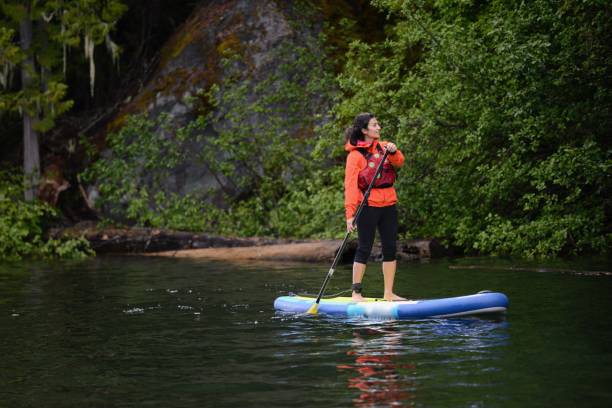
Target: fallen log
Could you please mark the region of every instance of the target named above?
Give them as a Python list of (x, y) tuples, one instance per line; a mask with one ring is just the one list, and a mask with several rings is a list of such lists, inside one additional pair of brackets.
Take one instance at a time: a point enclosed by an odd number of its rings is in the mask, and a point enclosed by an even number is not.
[[(331, 262), (340, 246), (340, 240), (294, 240), (290, 239), (225, 237), (208, 234), (150, 228), (123, 228), (101, 227), (93, 222), (83, 222), (69, 228), (58, 228), (48, 231), (48, 237), (57, 239), (64, 237), (83, 237), (88, 240), (93, 250), (98, 254), (119, 253), (138, 253), (156, 256), (226, 260), (238, 261), (243, 260), (258, 260), (308, 262)], [(399, 241), (397, 245), (397, 259), (401, 261), (435, 258), (448, 255), (437, 240), (415, 240)], [(341, 259), (340, 263), (352, 263), (357, 247), (356, 236), (348, 245)], [(373, 249), (370, 258), (374, 262), (382, 260), (382, 249), (379, 243)]]
[(59, 239), (65, 237), (84, 237), (90, 244), (93, 250), (98, 254), (109, 253), (147, 253), (188, 249), (224, 247), (225, 248), (254, 246), (291, 243), (297, 241), (262, 238), (248, 238), (226, 237), (207, 234), (149, 228), (127, 228), (99, 227), (93, 223), (81, 223), (69, 228), (53, 228), (47, 234), (49, 238)]
[(217, 260), (241, 261), (248, 260), (282, 261), (305, 262), (326, 262), (334, 258), (335, 254), (339, 247), (341, 241), (335, 240), (323, 240), (325, 241), (303, 242), (297, 242), (285, 244), (275, 244), (252, 246), (213, 248), (190, 249), (174, 251), (167, 251), (146, 254), (150, 256), (163, 256), (181, 258), (193, 258)]

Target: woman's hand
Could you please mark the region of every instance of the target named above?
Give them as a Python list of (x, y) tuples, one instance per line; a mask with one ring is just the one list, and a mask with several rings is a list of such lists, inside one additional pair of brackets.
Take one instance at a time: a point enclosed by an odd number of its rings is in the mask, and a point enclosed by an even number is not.
[(349, 233), (355, 230), (356, 228), (357, 227), (353, 225), (354, 217), (352, 217), (346, 221), (347, 231)]
[(386, 150), (391, 154), (395, 153), (397, 151), (397, 147), (394, 143), (390, 142), (386, 144)]

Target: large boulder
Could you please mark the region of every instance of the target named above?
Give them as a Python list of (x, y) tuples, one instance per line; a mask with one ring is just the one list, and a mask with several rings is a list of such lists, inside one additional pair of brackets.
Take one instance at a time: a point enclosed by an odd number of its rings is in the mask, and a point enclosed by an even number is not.
[[(101, 138), (122, 128), (130, 116), (146, 113), (150, 119), (169, 114), (174, 129), (190, 124), (198, 117), (205, 119), (192, 136), (179, 147), (181, 160), (156, 179), (162, 184), (157, 188), (169, 193), (200, 195), (223, 207), (228, 199), (249, 193), (255, 181), (267, 171), (260, 147), (263, 135), (272, 134), (270, 143), (279, 143), (272, 138), (287, 136), (288, 140), (306, 141), (313, 133), (314, 127), (322, 122), (330, 105), (332, 89), (317, 89), (322, 76), (333, 75), (325, 60), (323, 44), (319, 37), (323, 27), (320, 10), (300, 1), (281, 2), (269, 0), (220, 0), (203, 2), (160, 50), (157, 68), (138, 93), (122, 104), (117, 113), (106, 125)], [(224, 150), (212, 145), (220, 136), (253, 144), (253, 159), (241, 157), (230, 149)], [(134, 177), (139, 184), (151, 184), (152, 172), (144, 171)], [(171, 130), (161, 127), (157, 130), (170, 140), (176, 136)], [(219, 165), (224, 161), (232, 163), (230, 171)], [(286, 165), (287, 173), (278, 176), (291, 177), (291, 165)], [(107, 150), (102, 156), (108, 158), (114, 154)]]

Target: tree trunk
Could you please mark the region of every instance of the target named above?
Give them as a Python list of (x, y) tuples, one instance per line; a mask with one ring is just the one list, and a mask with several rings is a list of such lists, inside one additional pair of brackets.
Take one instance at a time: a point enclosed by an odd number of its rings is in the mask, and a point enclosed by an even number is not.
[[(24, 108), (23, 115), (23, 132), (24, 164), (25, 186), (25, 201), (32, 201), (35, 197), (36, 189), (40, 176), (40, 162), (39, 153), (38, 134), (33, 128), (36, 118), (31, 116)], [(32, 32), (31, 7), (30, 1), (25, 2), (26, 14), (24, 18), (20, 23), (20, 43), (22, 51), (28, 55), (21, 65), (22, 89), (26, 89), (32, 86), (33, 76), (36, 73), (35, 68), (34, 59), (30, 51), (32, 40)]]

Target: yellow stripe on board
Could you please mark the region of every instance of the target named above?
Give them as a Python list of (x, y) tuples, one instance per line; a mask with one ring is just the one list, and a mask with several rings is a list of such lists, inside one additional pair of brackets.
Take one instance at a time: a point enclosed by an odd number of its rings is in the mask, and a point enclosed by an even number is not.
[[(324, 298), (319, 302), (332, 303), (358, 303), (353, 301), (351, 297), (336, 297), (334, 298)], [(386, 300), (379, 298), (364, 298), (364, 302), (383, 302)], [(316, 298), (314, 297), (297, 296), (294, 298), (308, 301), (316, 301)]]

